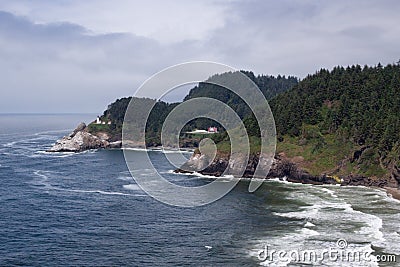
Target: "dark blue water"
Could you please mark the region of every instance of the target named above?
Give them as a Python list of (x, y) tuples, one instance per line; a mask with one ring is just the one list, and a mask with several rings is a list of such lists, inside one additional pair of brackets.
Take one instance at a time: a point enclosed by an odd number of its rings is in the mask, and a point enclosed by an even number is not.
[[(304, 185), (296, 185), (274, 181), (265, 183), (255, 194), (247, 193), (247, 182), (240, 182), (234, 190), (220, 200), (207, 206), (192, 208), (181, 208), (165, 205), (151, 198), (136, 185), (129, 173), (121, 150), (102, 150), (73, 154), (52, 154), (43, 152), (55, 141), (71, 131), (79, 122), (92, 120), (95, 115), (0, 115), (0, 215), (0, 266), (7, 266), (229, 266), (256, 266), (263, 263), (257, 257), (257, 252), (266, 244), (278, 249), (307, 247), (316, 249), (334, 244), (339, 236), (346, 237), (355, 247), (366, 248), (376, 252), (399, 253), (399, 203), (388, 197), (382, 191), (364, 188), (319, 187)], [(173, 167), (167, 163), (161, 152), (149, 152), (155, 165), (172, 181), (190, 186), (198, 186), (210, 181), (201, 177), (168, 173)], [(365, 204), (374, 201), (375, 208)], [(358, 200), (354, 198), (354, 193), (359, 196)]]

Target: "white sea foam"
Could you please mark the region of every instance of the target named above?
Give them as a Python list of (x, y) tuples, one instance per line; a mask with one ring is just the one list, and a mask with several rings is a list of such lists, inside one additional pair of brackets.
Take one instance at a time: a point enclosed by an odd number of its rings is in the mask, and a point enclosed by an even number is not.
[(312, 223), (308, 221), (307, 221), (305, 225), (305, 227), (313, 227), (316, 225)]
[(170, 170), (166, 171), (161, 171), (158, 173), (163, 174), (178, 174), (180, 173), (175, 173), (174, 170)]
[(319, 204), (315, 204), (311, 206), (302, 207), (300, 211), (295, 211), (283, 213), (279, 212), (275, 212), (272, 214), (282, 217), (293, 218), (300, 219), (315, 218), (319, 217), (317, 216), (319, 212), (322, 207), (323, 206)]
[(39, 181), (33, 182), (33, 184), (42, 185), (45, 190), (48, 191), (50, 190), (59, 191), (78, 193), (100, 194), (105, 195), (109, 195), (128, 196), (145, 196), (147, 195), (137, 194), (130, 194), (119, 192), (112, 191), (94, 190), (73, 189), (70, 189), (58, 187), (53, 186), (48, 182), (49, 178), (45, 173), (49, 173), (49, 171), (44, 171), (36, 170), (33, 174), (41, 178)]
[(305, 237), (316, 236), (314, 235), (319, 235), (319, 232), (316, 231), (308, 228), (303, 228), (302, 230), (301, 228), (301, 232)]
[(42, 150), (38, 150), (40, 151), (35, 151), (34, 154), (26, 154), (25, 156), (33, 158), (42, 157), (48, 157), (61, 158), (70, 157), (78, 154), (80, 153), (72, 152), (49, 152)]
[(33, 135), (45, 135), (54, 133), (58, 133), (71, 132), (74, 130), (72, 129), (64, 129), (60, 130), (53, 130), (38, 132)]
[(217, 179), (220, 178), (215, 176), (209, 175), (204, 175), (200, 173), (196, 172), (188, 173), (175, 173), (173, 170), (171, 171), (171, 170), (167, 172), (169, 173), (179, 175), (191, 176), (195, 176), (201, 178), (213, 179)]
[(153, 151), (157, 151), (161, 152), (165, 154), (175, 154), (179, 153), (192, 154), (193, 152), (194, 151), (180, 150), (150, 150)]
[(136, 184), (126, 184), (128, 185), (123, 185), (123, 188), (128, 190), (139, 191), (144, 191)]
[(117, 177), (117, 179), (125, 181), (132, 181), (133, 179), (133, 177), (131, 176), (123, 176), (121, 175)]
[(7, 147), (11, 147), (15, 145), (18, 141), (14, 141), (10, 142), (3, 144), (3, 146)]
[(34, 158), (37, 157), (45, 156), (47, 157), (62, 158), (74, 156), (84, 154), (92, 154), (97, 153), (98, 149), (89, 149), (91, 150), (87, 150), (80, 152), (48, 152), (44, 150), (35, 151), (33, 155), (31, 154), (27, 154), (23, 156), (25, 156)]
[(393, 198), (394, 197), (390, 194), (386, 194), (385, 199), (386, 201), (395, 203), (396, 204), (400, 204), (400, 200)]
[(264, 182), (271, 183), (278, 183), (288, 185), (294, 186), (298, 186), (298, 185), (300, 186), (305, 185), (305, 184), (289, 182), (286, 177), (282, 177), (284, 178), (272, 178), (264, 179), (263, 178)]
[(134, 148), (125, 147), (121, 148), (121, 150), (134, 151), (147, 152), (150, 150), (143, 148)]
[[(37, 141), (42, 140), (47, 140), (51, 138), (48, 136), (38, 136), (40, 137), (27, 138), (13, 141), (3, 144), (3, 146), (13, 148), (15, 148), (15, 145), (20, 143), (27, 144), (37, 144), (36, 140)], [(23, 148), (25, 147), (21, 147), (19, 148)]]
[[(366, 187), (344, 186), (339, 187), (327, 186), (313, 186), (299, 190), (293, 190), (293, 184), (286, 185), (290, 190), (282, 192), (282, 197), (292, 200), (299, 200), (309, 206), (298, 205), (288, 212), (281, 212), (279, 204), (274, 214), (284, 218), (299, 219), (304, 220), (301, 230), (280, 231), (272, 236), (268, 234), (264, 239), (253, 240), (249, 249), (257, 257), (254, 252), (262, 248), (267, 243), (270, 248), (287, 250), (300, 248), (315, 249), (334, 247), (338, 237), (343, 236), (349, 243), (350, 249), (374, 252), (373, 247), (380, 247), (384, 253), (400, 255), (400, 233), (398, 226), (400, 219), (400, 208), (397, 201), (393, 201), (391, 197), (387, 195), (385, 191)], [(354, 266), (364, 266), (365, 262), (354, 263)], [(378, 266), (373, 257), (370, 266)], [(372, 206), (371, 201), (378, 201)], [(334, 266), (338, 263), (328, 263)]]
[(42, 173), (44, 171), (36, 170), (34, 172), (35, 175), (40, 177), (43, 178), (44, 181), (48, 179), (48, 176)]
[(336, 192), (332, 190), (325, 187), (319, 187), (321, 190), (327, 193), (334, 198), (335, 198), (339, 197), (334, 193)]
[(59, 190), (71, 192), (84, 193), (96, 193), (106, 195), (115, 195), (128, 196), (132, 196), (129, 194), (118, 192), (113, 192), (98, 190), (86, 190), (68, 189), (56, 189)]
[[(338, 197), (328, 189), (329, 191), (325, 190), (321, 190), (328, 193), (332, 199), (325, 200), (318, 197), (318, 194), (313, 194), (312, 192), (308, 192), (302, 199), (303, 201), (310, 202), (316, 203), (310, 206), (302, 207), (298, 211), (284, 212), (275, 212), (274, 214), (282, 217), (300, 219), (304, 219), (306, 220), (310, 218), (316, 221), (322, 220), (322, 222), (329, 223), (339, 220), (353, 222), (358, 222), (364, 225), (354, 232), (363, 236), (367, 236), (376, 242), (385, 241), (381, 230), (382, 226), (382, 219), (375, 215), (353, 209), (353, 206), (342, 199), (338, 199)], [(302, 195), (297, 192), (296, 191), (295, 196)], [(319, 189), (325, 189), (324, 187)]]
[[(355, 233), (357, 233), (363, 235), (368, 236), (373, 240), (379, 241), (383, 241), (384, 240), (382, 231), (381, 230), (383, 223), (382, 219), (376, 215), (371, 214), (357, 210), (356, 211), (350, 203), (342, 203), (343, 209), (353, 217), (355, 221), (359, 221), (366, 225), (362, 227)], [(363, 200), (368, 202), (368, 198)]]
[(382, 227), (383, 222), (382, 219), (374, 215), (367, 214), (363, 213), (366, 218), (367, 219), (365, 221), (367, 225), (361, 228), (357, 233), (368, 236), (377, 240), (382, 241), (384, 240), (383, 235), (383, 234), (380, 230)]

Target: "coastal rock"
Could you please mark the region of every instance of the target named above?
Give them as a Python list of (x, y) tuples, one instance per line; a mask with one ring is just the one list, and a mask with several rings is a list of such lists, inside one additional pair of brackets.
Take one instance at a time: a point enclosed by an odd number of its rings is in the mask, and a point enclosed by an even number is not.
[(84, 123), (81, 123), (73, 132), (59, 140), (51, 148), (46, 151), (49, 152), (79, 152), (90, 149), (104, 148), (109, 146), (109, 142), (98, 137), (86, 131), (85, 132), (86, 126)]
[(108, 146), (106, 147), (109, 148), (113, 148), (111, 149), (115, 148), (113, 149), (117, 148), (121, 148), (122, 146), (122, 141), (116, 141), (114, 142), (109, 142)]
[[(319, 176), (312, 175), (298, 167), (295, 163), (291, 162), (285, 158), (278, 155), (275, 156), (268, 174), (262, 177), (254, 177), (255, 170), (259, 162), (259, 155), (251, 155), (245, 168), (245, 171), (242, 177), (249, 178), (264, 178), (268, 179), (273, 178), (285, 178), (290, 182), (310, 184), (336, 184), (337, 182), (329, 176), (323, 175), (317, 175)], [(227, 173), (235, 173), (235, 168), (239, 169), (244, 167), (237, 162), (229, 162), (229, 157), (222, 155), (217, 155), (215, 159), (210, 163), (206, 162), (206, 158), (202, 155), (196, 152), (183, 166), (174, 171), (178, 173), (189, 173), (198, 172), (205, 175), (209, 175), (219, 177), (228, 169)], [(263, 162), (260, 167), (265, 169), (265, 174), (269, 165), (267, 162)], [(203, 169), (200, 169), (205, 166), (208, 166)]]
[(86, 125), (84, 122), (82, 122), (74, 129), (75, 130), (68, 135), (68, 136), (72, 138), (79, 132), (85, 130), (87, 126)]
[[(208, 167), (210, 163), (210, 159), (205, 155), (198, 153), (194, 153), (191, 157), (186, 163), (182, 165), (180, 169), (175, 172), (188, 173), (198, 172), (202, 171)], [(223, 173), (218, 173), (215, 172), (213, 173), (219, 176)], [(217, 169), (221, 169), (223, 168), (219, 168)]]
[(391, 176), (393, 183), (392, 187), (394, 187), (399, 188), (400, 184), (400, 167), (399, 167), (395, 165), (393, 165), (392, 170)]

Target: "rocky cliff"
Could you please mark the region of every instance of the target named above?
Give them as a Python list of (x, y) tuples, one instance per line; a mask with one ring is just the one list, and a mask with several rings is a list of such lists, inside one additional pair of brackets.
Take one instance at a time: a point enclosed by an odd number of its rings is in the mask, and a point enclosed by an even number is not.
[[(270, 171), (266, 177), (253, 177), (256, 178), (278, 178), (285, 179), (290, 182), (310, 184), (329, 184), (352, 185), (356, 185), (380, 187), (387, 187), (398, 188), (400, 182), (394, 177), (386, 179), (374, 179), (359, 175), (334, 176), (324, 174), (318, 175), (311, 175), (289, 159), (282, 155), (275, 155)], [(195, 152), (190, 159), (179, 169), (176, 170), (177, 173), (189, 173), (198, 172), (205, 175), (210, 175), (218, 177), (222, 175), (226, 169), (230, 170), (229, 158), (225, 155), (217, 155), (212, 161), (205, 156)], [(259, 155), (255, 154), (251, 155), (247, 163), (243, 177), (248, 178), (252, 178), (258, 162)]]
[(121, 147), (121, 141), (110, 142), (110, 137), (105, 133), (100, 132), (95, 134), (88, 133), (88, 129), (85, 123), (79, 124), (75, 130), (68, 135), (57, 141), (47, 152), (81, 152), (85, 150), (103, 148), (117, 148)]

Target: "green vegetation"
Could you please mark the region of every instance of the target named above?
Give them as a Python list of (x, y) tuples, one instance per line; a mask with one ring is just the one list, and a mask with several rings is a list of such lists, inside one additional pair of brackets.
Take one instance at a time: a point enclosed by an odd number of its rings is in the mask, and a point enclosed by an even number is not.
[[(237, 96), (227, 89), (208, 83), (200, 83), (199, 86), (194, 87), (185, 98), (185, 100), (202, 96), (217, 99), (227, 104), (235, 110), (245, 122), (246, 127), (251, 135), (260, 131), (258, 125), (251, 116), (252, 114), (245, 103)], [(155, 104), (149, 116), (146, 127), (146, 146), (156, 146), (161, 144), (160, 138), (162, 126), (165, 119), (172, 109), (180, 103), (168, 103), (145, 98), (134, 98), (136, 105), (143, 105), (147, 106)], [(114, 140), (120, 140), (125, 113), (129, 103), (133, 97), (119, 99), (109, 105), (100, 118), (102, 120), (111, 121), (111, 125), (103, 125), (89, 124), (89, 131), (95, 133), (103, 131), (110, 133)], [(293, 77), (278, 76), (278, 77), (260, 75), (256, 76), (251, 72), (241, 71), (257, 84), (268, 100), (280, 93), (289, 89), (298, 82), (297, 78)], [(204, 136), (202, 135), (192, 135), (183, 133), (189, 131), (196, 129), (206, 129), (210, 126), (215, 126), (219, 128), (220, 133), (216, 134), (207, 135), (208, 138), (212, 138), (215, 143), (228, 142), (228, 138), (224, 130), (220, 124), (211, 119), (199, 118), (190, 122), (183, 128), (180, 143), (189, 146), (196, 146)], [(232, 73), (220, 74), (218, 78), (224, 78), (229, 79)], [(247, 127), (247, 122), (249, 122), (249, 127)]]
[(350, 142), (342, 142), (341, 140), (337, 140), (333, 134), (328, 134), (323, 136), (305, 138), (304, 136), (298, 137), (285, 136), (283, 141), (277, 143), (277, 153), (284, 153), (287, 157), (292, 159), (303, 168), (314, 175), (318, 175), (322, 173), (336, 173), (336, 169), (342, 160), (349, 156), (355, 148)]
[(400, 163), (399, 155), (400, 137), (400, 65), (388, 65), (384, 67), (379, 64), (375, 67), (362, 66), (336, 67), (331, 71), (322, 69), (314, 75), (310, 75), (293, 88), (273, 99), (270, 103), (275, 119), (280, 142), (277, 147), (289, 156), (302, 155), (305, 159), (307, 169), (314, 173), (332, 170), (343, 160), (347, 159), (346, 167), (336, 171), (341, 172), (350, 172), (379, 177), (384, 176), (392, 166)]
[[(251, 72), (241, 71), (257, 84), (268, 101), (275, 118), (278, 136), (277, 153), (283, 153), (312, 174), (326, 173), (336, 180), (338, 176), (351, 173), (375, 177), (387, 176), (392, 168), (400, 164), (400, 64), (391, 64), (384, 67), (379, 64), (374, 67), (365, 66), (337, 67), (330, 71), (323, 69), (299, 82), (297, 78), (281, 76), (256, 76)], [(198, 97), (210, 97), (228, 104), (242, 119), (249, 135), (251, 154), (260, 151), (260, 131), (257, 121), (251, 111), (240, 97), (224, 88), (205, 82), (193, 88), (185, 98), (185, 101)], [(180, 144), (196, 147), (203, 137), (214, 139), (220, 154), (230, 153), (230, 142), (227, 134), (217, 122), (202, 118), (191, 121), (183, 128), (180, 139)], [(173, 104), (147, 99), (135, 99), (139, 105), (155, 104), (146, 126), (147, 131), (146, 142), (149, 146), (159, 145), (162, 124), (168, 114), (178, 103)], [(101, 118), (111, 120), (112, 125), (89, 125), (89, 130), (93, 132), (106, 131), (113, 134), (115, 139), (120, 138), (123, 120), (127, 106), (131, 98), (122, 98), (110, 105)], [(220, 133), (208, 135), (186, 134), (185, 132), (195, 129), (207, 129), (210, 125), (218, 127)], [(214, 76), (220, 79), (229, 79), (232, 72)]]
[[(243, 100), (233, 92), (225, 88), (212, 83), (213, 81), (217, 81), (235, 80), (235, 73), (223, 73), (225, 74), (216, 75), (211, 77), (205, 82), (199, 83), (199, 85), (193, 88), (184, 99), (184, 101), (194, 98), (201, 97), (207, 97), (216, 99), (228, 105), (243, 119), (252, 115), (251, 111)], [(269, 100), (278, 95), (288, 90), (298, 83), (298, 79), (292, 76), (287, 77), (278, 75), (278, 77), (262, 75), (255, 76), (253, 72), (247, 71), (240, 71), (252, 80), (259, 88), (267, 100)], [(229, 85), (229, 81), (225, 82)], [(198, 126), (204, 126), (203, 124)]]
[(104, 124), (106, 125), (100, 124), (96, 124), (92, 123), (88, 125), (89, 132), (93, 133), (102, 132), (109, 132), (110, 130), (110, 125)]

